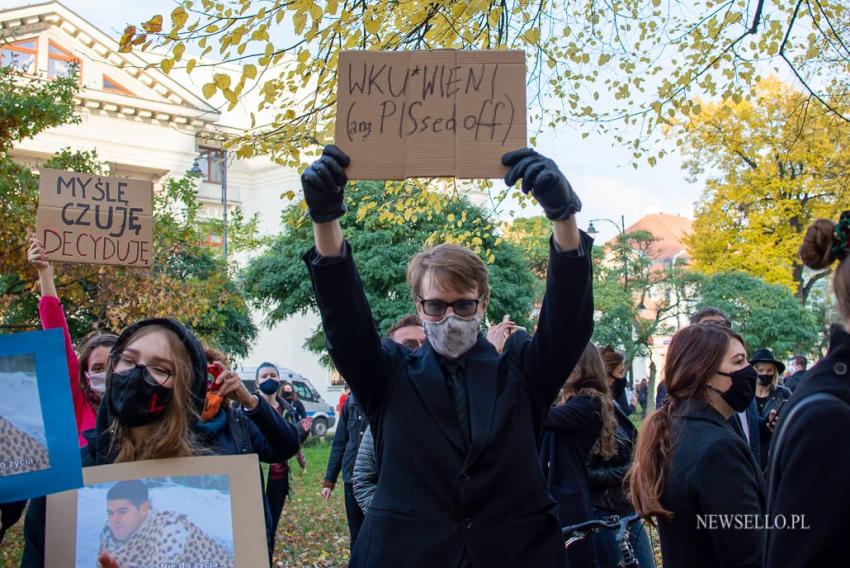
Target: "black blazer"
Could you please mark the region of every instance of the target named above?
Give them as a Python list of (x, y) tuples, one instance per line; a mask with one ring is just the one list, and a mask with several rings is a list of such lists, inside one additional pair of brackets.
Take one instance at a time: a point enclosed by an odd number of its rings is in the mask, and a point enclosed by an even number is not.
[(673, 427), (674, 437), (671, 460), (666, 471), (661, 502), (666, 509), (674, 512), (672, 520), (658, 520), (664, 568), (715, 568), (750, 567), (757, 568), (761, 566), (764, 530), (739, 528), (720, 528), (723, 521), (718, 516), (714, 528), (710, 517), (703, 516), (701, 526), (697, 515), (715, 515), (736, 514), (751, 515), (751, 524), (764, 515), (765, 499), (760, 469), (746, 443), (721, 414), (703, 401), (683, 401), (680, 408), (674, 409)]
[(321, 258), (313, 248), (305, 257), (322, 319), (329, 352), (339, 372), (346, 378), (372, 426), (381, 479), (352, 554), (350, 567), (457, 567), (464, 552), (474, 567), (507, 566), (564, 567), (565, 557), (554, 502), (549, 494), (537, 460), (537, 441), (544, 415), (591, 337), (593, 308), (590, 254), (592, 238), (582, 235), (582, 254), (550, 252), (547, 287), (536, 334), (513, 333), (500, 356), (482, 334), (466, 356), (466, 384), (468, 391), (471, 444), (467, 452), (445, 380), (435, 353), (427, 341), (417, 352), (379, 338), (348, 244), (341, 257)]
[[(593, 519), (586, 465), (592, 449), (598, 438), (602, 428), (601, 403), (598, 398), (583, 395), (570, 398), (565, 404), (551, 407), (544, 421), (540, 455), (542, 468), (552, 495), (558, 504), (558, 519), (561, 527)], [(570, 566), (595, 566), (592, 540), (586, 539), (571, 545), (567, 552)]]
[[(771, 457), (776, 463), (771, 465), (769, 515), (787, 523), (786, 530), (768, 530), (765, 559), (765, 567), (841, 567), (849, 565), (846, 547), (848, 516), (850, 509), (850, 364), (850, 335), (838, 327), (831, 332), (828, 354), (806, 374), (782, 409), (776, 433), (802, 399), (814, 393), (828, 392), (841, 400), (811, 402), (790, 419), (777, 453), (775, 443), (771, 449)], [(798, 530), (787, 530), (797, 514)], [(809, 527), (804, 530), (799, 528), (802, 521)]]

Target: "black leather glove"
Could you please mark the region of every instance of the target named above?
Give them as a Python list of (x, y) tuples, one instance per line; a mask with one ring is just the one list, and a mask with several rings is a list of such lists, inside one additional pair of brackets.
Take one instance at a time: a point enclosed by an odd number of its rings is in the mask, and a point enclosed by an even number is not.
[(301, 184), (312, 220), (318, 223), (322, 223), (332, 221), (342, 216), (348, 210), (344, 204), (344, 188), (347, 182), (347, 176), (344, 169), (350, 162), (350, 158), (335, 145), (327, 145), (323, 150), (321, 157), (310, 165), (301, 175)]
[(541, 155), (531, 148), (527, 148), (506, 153), (502, 158), (502, 163), (510, 168), (504, 179), (508, 186), (513, 186), (521, 177), (522, 181), (521, 190), (528, 195), (530, 191), (543, 208), (546, 216), (551, 220), (565, 220), (569, 218), (575, 213), (581, 211), (581, 201), (572, 189), (566, 178), (561, 172), (554, 161)]

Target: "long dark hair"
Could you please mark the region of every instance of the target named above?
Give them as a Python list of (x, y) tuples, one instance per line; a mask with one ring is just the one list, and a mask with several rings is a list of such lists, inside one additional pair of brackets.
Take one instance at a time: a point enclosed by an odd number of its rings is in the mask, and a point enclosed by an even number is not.
[(664, 372), (667, 395), (665, 403), (645, 420), (640, 430), (631, 469), (628, 475), (632, 502), (637, 513), (648, 520), (655, 516), (670, 518), (673, 514), (661, 504), (666, 472), (673, 450), (673, 411), (683, 401), (691, 399), (706, 400), (708, 381), (718, 373), (731, 340), (736, 340), (744, 344), (742, 337), (728, 327), (710, 323), (687, 326), (675, 334), (668, 350)]
[(591, 453), (600, 455), (605, 460), (611, 459), (617, 453), (617, 446), (615, 436), (617, 425), (612, 399), (609, 392), (604, 364), (598, 350), (592, 342), (587, 344), (575, 368), (562, 388), (561, 395), (561, 403), (573, 395), (583, 395), (598, 399), (601, 404), (602, 429)]

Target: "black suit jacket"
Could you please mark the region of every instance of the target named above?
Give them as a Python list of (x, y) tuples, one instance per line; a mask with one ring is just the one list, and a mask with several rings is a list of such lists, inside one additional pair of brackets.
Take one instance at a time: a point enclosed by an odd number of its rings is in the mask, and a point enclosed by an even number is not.
[[(791, 418), (777, 452), (775, 434), (770, 458), (778, 463), (771, 465), (769, 514), (771, 518), (782, 518), (787, 524), (785, 530), (769, 530), (767, 539), (765, 567), (801, 568), (806, 567), (830, 568), (849, 565), (846, 556), (847, 523), (846, 517), (850, 508), (850, 364), (850, 334), (840, 329), (834, 329), (831, 334), (828, 355), (810, 370), (783, 407), (775, 433), (779, 431), (801, 400), (814, 393), (830, 393), (839, 399), (809, 403)], [(796, 530), (787, 530), (796, 519)]]
[(757, 523), (756, 517), (763, 516), (766, 506), (761, 471), (745, 441), (719, 413), (702, 401), (682, 401), (682, 407), (674, 409), (674, 445), (671, 459), (666, 471), (661, 504), (673, 513), (673, 520), (659, 520), (659, 531), (665, 568), (693, 568), (742, 567), (761, 568), (764, 531), (750, 528), (723, 528), (722, 517), (714, 517), (716, 525), (712, 527), (712, 517), (702, 516), (702, 526), (697, 515), (720, 515), (737, 514), (750, 515), (750, 523)]
[(381, 478), (352, 555), (350, 567), (457, 567), (464, 552), (474, 567), (509, 566), (564, 567), (565, 558), (555, 507), (537, 461), (537, 441), (543, 417), (591, 337), (593, 310), (590, 255), (592, 239), (583, 234), (581, 255), (551, 251), (546, 294), (535, 336), (520, 332), (511, 335), (501, 357), (481, 334), (466, 358), (466, 384), (468, 392), (471, 439), (469, 450), (465, 452), (460, 428), (436, 354), (427, 342), (415, 353), (388, 340), (380, 341), (348, 244), (341, 257), (321, 258), (314, 249), (305, 255), (322, 319), (330, 355), (360, 403), (372, 427)]

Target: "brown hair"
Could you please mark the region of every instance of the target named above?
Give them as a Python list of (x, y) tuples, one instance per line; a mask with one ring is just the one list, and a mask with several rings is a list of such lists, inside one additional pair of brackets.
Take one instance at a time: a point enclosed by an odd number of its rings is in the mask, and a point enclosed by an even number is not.
[[(137, 445), (133, 440), (128, 429), (121, 425), (115, 417), (112, 421), (112, 447), (116, 452), (115, 463), (144, 460), (191, 456), (202, 453), (195, 442), (189, 426), (193, 419), (198, 419), (196, 408), (192, 398), (193, 369), (189, 354), (185, 345), (173, 331), (158, 325), (149, 325), (141, 328), (126, 340), (126, 346), (134, 340), (147, 334), (157, 332), (165, 335), (171, 351), (171, 359), (174, 366), (174, 386), (171, 400), (163, 416), (154, 423), (154, 429), (144, 442)], [(114, 363), (114, 359), (110, 358), (107, 371), (107, 383), (110, 390)]]
[(226, 368), (230, 368), (230, 363), (228, 357), (221, 351), (217, 349), (211, 347), (205, 346), (204, 349), (207, 362), (210, 365), (217, 361), (223, 364)]
[(78, 375), (78, 381), (91, 406), (96, 412), (99, 405), (94, 402), (99, 401), (99, 397), (92, 392), (86, 378), (86, 374), (89, 366), (89, 360), (94, 351), (98, 348), (103, 347), (110, 349), (114, 346), (118, 338), (112, 334), (101, 334), (97, 332), (92, 332), (85, 340), (78, 359), (79, 366)]
[(731, 327), (731, 321), (728, 315), (723, 311), (715, 307), (704, 307), (690, 316), (690, 324), (697, 324), (701, 323), (701, 320), (707, 317), (718, 317), (722, 318), (724, 326)]
[(422, 327), (423, 325), (419, 317), (415, 314), (409, 314), (404, 316), (391, 325), (387, 333), (387, 336), (392, 336), (393, 333), (398, 330), (407, 327)]
[(624, 363), (625, 359), (625, 356), (623, 352), (617, 350), (610, 346), (600, 348), (600, 353), (605, 369), (607, 376), (611, 376), (613, 372), (619, 365)]
[(639, 432), (632, 465), (628, 475), (632, 502), (637, 513), (649, 521), (654, 516), (669, 518), (673, 515), (660, 502), (664, 487), (666, 470), (673, 452), (673, 414), (680, 401), (691, 399), (706, 400), (707, 382), (718, 373), (731, 340), (736, 340), (744, 344), (742, 337), (727, 327), (714, 324), (698, 324), (683, 328), (674, 335), (668, 350), (664, 372), (667, 395), (663, 406), (646, 418)]
[(411, 287), (414, 301), (419, 300), (423, 277), (428, 274), (443, 287), (458, 292), (465, 292), (475, 285), (478, 294), (484, 297), (489, 297), (489, 280), (487, 267), (480, 257), (465, 247), (454, 244), (445, 243), (424, 250), (414, 255), (407, 268), (407, 282)]
[(598, 350), (593, 343), (588, 343), (570, 376), (562, 388), (560, 398), (562, 403), (572, 395), (583, 395), (598, 399), (601, 405), (602, 430), (592, 450), (592, 454), (597, 454), (607, 461), (616, 455), (617, 449), (615, 434), (618, 426), (615, 416), (613, 404), (607, 384), (605, 369)]
[[(846, 323), (850, 320), (850, 261), (847, 260), (849, 245), (845, 239), (843, 248), (836, 232), (836, 224), (829, 220), (823, 219), (817, 219), (807, 230), (799, 254), (802, 261), (807, 267), (818, 270), (830, 267), (836, 260), (840, 261), (832, 276), (833, 286), (840, 312)], [(838, 230), (845, 236), (850, 230), (850, 211), (844, 211), (839, 222), (844, 227)]]

